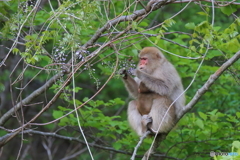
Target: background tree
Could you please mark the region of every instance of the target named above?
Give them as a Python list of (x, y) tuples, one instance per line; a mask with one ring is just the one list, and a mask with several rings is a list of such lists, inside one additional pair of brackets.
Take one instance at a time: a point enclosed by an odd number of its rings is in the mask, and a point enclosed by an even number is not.
[[(1, 150), (0, 155), (2, 160), (21, 159), (48, 159), (52, 160), (65, 159), (130, 159), (134, 148), (137, 144), (139, 139), (135, 133), (130, 129), (126, 120), (126, 105), (129, 100), (128, 96), (119, 77), (118, 70), (125, 67), (129, 70), (135, 67), (138, 51), (147, 46), (157, 46), (175, 66), (182, 78), (188, 103), (186, 113), (174, 128), (161, 143), (151, 159), (210, 159), (209, 151), (222, 152), (237, 152), (240, 156), (240, 111), (240, 77), (239, 72), (240, 42), (240, 17), (240, 3), (236, 1), (224, 0), (215, 1), (207, 0), (157, 0), (153, 1), (125, 0), (58, 0), (54, 1), (40, 0), (32, 1), (18, 0), (0, 1), (0, 74), (0, 101), (0, 142)], [(140, 157), (152, 144), (154, 138), (147, 138), (138, 149), (136, 158)], [(229, 157), (215, 156), (219, 159)], [(240, 158), (236, 156), (230, 158)]]

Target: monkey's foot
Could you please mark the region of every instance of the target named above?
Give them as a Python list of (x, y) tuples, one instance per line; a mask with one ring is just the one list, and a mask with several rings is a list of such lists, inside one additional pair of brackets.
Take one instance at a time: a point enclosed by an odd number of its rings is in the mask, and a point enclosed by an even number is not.
[(143, 126), (147, 126), (151, 125), (152, 121), (152, 117), (151, 117), (148, 115), (144, 115), (143, 114), (142, 119), (141, 121)]
[(142, 125), (147, 127), (148, 131), (149, 130), (154, 134), (155, 134), (158, 132), (156, 131), (153, 129), (152, 129), (151, 125), (153, 120), (151, 119), (153, 118), (148, 115), (143, 115), (142, 118), (141, 123), (142, 121)]

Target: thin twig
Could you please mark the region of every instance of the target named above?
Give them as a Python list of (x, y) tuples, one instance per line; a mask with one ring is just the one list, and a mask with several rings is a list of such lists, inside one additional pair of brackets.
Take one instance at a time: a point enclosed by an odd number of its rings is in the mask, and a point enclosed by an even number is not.
[(21, 106), (29, 104), (32, 100), (43, 93), (50, 87), (62, 76), (62, 73), (59, 73), (54, 76), (49, 80), (42, 86), (33, 92), (28, 96), (20, 102), (17, 104), (6, 113), (0, 118), (0, 124), (1, 126), (11, 117), (13, 113), (21, 108)]
[(143, 141), (143, 140), (152, 132), (148, 131), (146, 132), (145, 132), (143, 136), (141, 136), (139, 141), (135, 148), (134, 147), (134, 151), (132, 155), (131, 160), (134, 160), (137, 153), (138, 148), (140, 147)]

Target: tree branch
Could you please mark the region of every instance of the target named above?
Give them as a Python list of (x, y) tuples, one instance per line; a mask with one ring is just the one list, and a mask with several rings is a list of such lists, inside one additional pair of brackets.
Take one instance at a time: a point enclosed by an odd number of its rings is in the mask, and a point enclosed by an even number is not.
[(138, 148), (142, 145), (141, 144), (146, 137), (152, 132), (148, 131), (146, 132), (145, 132), (143, 136), (140, 137), (140, 140), (134, 149), (134, 151), (132, 155), (131, 160), (134, 160), (137, 153)]
[(102, 28), (98, 29), (98, 30), (87, 43), (82, 46), (84, 49), (94, 44), (101, 35), (102, 34), (107, 30), (113, 26), (119, 24), (120, 22), (133, 21), (142, 16), (146, 16), (151, 12), (156, 10), (162, 7), (167, 1), (168, 0), (163, 0), (158, 2), (156, 2), (152, 7), (152, 3), (151, 5), (150, 1), (147, 7), (148, 8), (147, 10), (143, 9), (133, 12), (133, 14), (126, 16), (121, 16), (113, 19), (107, 22)]
[(45, 92), (48, 88), (52, 86), (53, 83), (57, 81), (57, 79), (59, 79), (62, 75), (62, 73), (58, 73), (60, 74), (57, 74), (50, 79), (42, 86), (33, 92), (28, 96), (17, 104), (6, 113), (0, 118), (0, 126), (4, 125), (4, 124), (15, 112), (21, 108), (21, 106), (23, 106), (31, 102), (32, 100), (40, 95)]
[[(218, 6), (227, 6), (232, 4), (236, 5), (240, 5), (240, 3), (238, 2), (235, 1), (237, 0), (234, 0), (230, 2), (228, 1), (214, 1), (214, 3)], [(179, 0), (172, 2), (167, 2), (170, 3), (187, 3), (191, 1), (194, 2), (207, 2), (212, 3), (212, 0)], [(219, 5), (222, 4), (224, 5)]]
[(204, 85), (198, 90), (192, 99), (185, 107), (184, 111), (180, 114), (181, 116), (181, 117), (191, 109), (198, 101), (205, 92), (207, 92), (207, 91), (219, 77), (220, 77), (222, 73), (237, 61), (240, 57), (240, 51), (238, 51), (238, 52), (223, 64), (215, 73), (211, 75)]
[[(22, 132), (17, 134), (32, 134), (46, 136), (57, 138), (70, 141), (73, 141), (86, 145), (86, 142), (78, 138), (65, 136), (59, 134), (47, 132), (38, 131), (30, 129), (29, 130), (25, 130)], [(89, 146), (105, 150), (115, 152), (115, 153), (119, 153), (127, 155), (132, 155), (132, 153), (130, 152), (125, 151), (121, 150), (117, 150), (111, 147), (106, 147), (102, 145), (99, 145), (94, 142), (90, 143), (89, 142)], [(8, 134), (2, 137), (0, 137), (0, 142), (8, 137), (12, 137), (16, 136), (16, 133), (8, 133)], [(154, 153), (154, 157), (165, 157), (171, 159), (175, 159), (174, 157), (170, 157), (165, 155), (155, 154)], [(140, 137), (141, 141), (138, 147), (140, 147), (140, 145), (144, 139), (145, 137)], [(134, 155), (139, 158), (143, 156), (138, 155)], [(149, 133), (146, 132), (145, 136), (149, 135), (150, 131)], [(4, 129), (3, 127), (2, 129)], [(138, 149), (137, 147), (136, 149)]]
[[(18, 134), (33, 134), (52, 137), (63, 139), (65, 140), (78, 142), (82, 144), (85, 144), (86, 146), (86, 142), (82, 140), (79, 139), (79, 138), (64, 136), (59, 134), (47, 132), (38, 131), (30, 129), (29, 130), (25, 130), (22, 132)], [(129, 152), (118, 150), (115, 149), (110, 147), (105, 147), (101, 145), (95, 144), (95, 142), (91, 142), (93, 143), (89, 143), (89, 146), (94, 147), (105, 150), (112, 151), (117, 153), (128, 154), (126, 155), (131, 155), (131, 153)], [(8, 134), (0, 138), (0, 142), (8, 137), (14, 137), (15, 135), (15, 133), (8, 133)]]

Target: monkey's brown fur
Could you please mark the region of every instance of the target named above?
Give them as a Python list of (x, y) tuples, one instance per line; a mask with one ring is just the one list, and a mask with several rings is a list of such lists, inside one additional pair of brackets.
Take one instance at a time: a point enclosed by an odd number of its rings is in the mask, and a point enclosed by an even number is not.
[(138, 92), (139, 92), (137, 100), (137, 108), (139, 112), (141, 115), (145, 115), (149, 114), (150, 111), (153, 103), (154, 98), (157, 98), (155, 97), (159, 95), (153, 92), (154, 91), (149, 90), (143, 82), (141, 82), (139, 86)]

